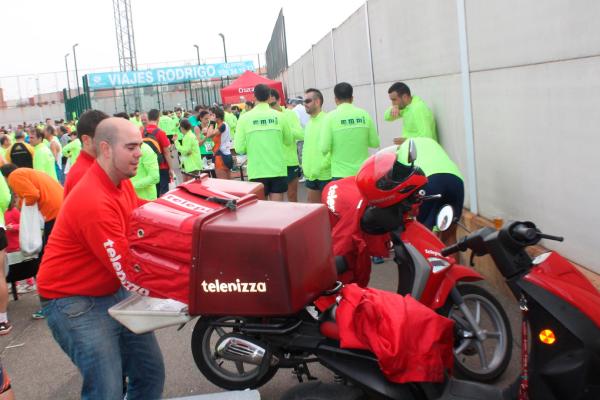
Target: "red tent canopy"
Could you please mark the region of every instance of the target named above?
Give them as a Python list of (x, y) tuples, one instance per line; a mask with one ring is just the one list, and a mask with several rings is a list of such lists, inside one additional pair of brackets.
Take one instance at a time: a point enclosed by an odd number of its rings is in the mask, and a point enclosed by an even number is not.
[(285, 100), (282, 83), (278, 81), (274, 81), (259, 75), (251, 71), (246, 71), (228, 86), (221, 89), (222, 104), (232, 104), (241, 103), (248, 100), (253, 101), (255, 100), (253, 91), (255, 86), (259, 84), (265, 84), (270, 87), (275, 89), (279, 92), (281, 100), (281, 104), (285, 105)]

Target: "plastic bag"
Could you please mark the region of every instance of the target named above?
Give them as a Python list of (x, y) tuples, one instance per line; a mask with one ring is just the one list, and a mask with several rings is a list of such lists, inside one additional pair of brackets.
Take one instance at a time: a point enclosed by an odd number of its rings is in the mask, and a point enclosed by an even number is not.
[(29, 255), (36, 254), (40, 252), (42, 248), (42, 232), (44, 225), (44, 219), (39, 211), (37, 203), (30, 206), (23, 204), (20, 217), (20, 227), (19, 238), (21, 250), (24, 254)]

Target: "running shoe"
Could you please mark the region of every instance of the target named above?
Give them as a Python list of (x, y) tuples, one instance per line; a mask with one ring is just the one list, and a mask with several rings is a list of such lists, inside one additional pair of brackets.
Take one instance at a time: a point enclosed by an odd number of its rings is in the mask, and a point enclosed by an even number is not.
[(44, 319), (45, 317), (42, 312), (42, 310), (38, 310), (32, 314), (32, 318), (35, 319)]
[(0, 335), (6, 335), (11, 332), (12, 328), (12, 325), (7, 321), (3, 322), (0, 322)]

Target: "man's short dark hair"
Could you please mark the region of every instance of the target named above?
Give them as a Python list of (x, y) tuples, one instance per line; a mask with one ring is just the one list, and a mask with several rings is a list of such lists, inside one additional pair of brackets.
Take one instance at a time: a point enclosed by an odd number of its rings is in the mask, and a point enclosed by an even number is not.
[(271, 96), (275, 97), (275, 99), (279, 101), (280, 99), (280, 95), (278, 91), (276, 89), (272, 88), (271, 87), (270, 94)]
[(194, 110), (196, 113), (203, 109), (203, 106), (201, 105), (196, 105), (194, 108)]
[(407, 85), (402, 82), (394, 82), (396, 83), (392, 84), (388, 90), (388, 94), (395, 92), (400, 96), (404, 95), (405, 94), (411, 96), (411, 92), (409, 87)]
[(34, 134), (38, 140), (44, 140), (45, 138), (45, 134), (43, 130), (39, 129), (36, 128)]
[(148, 113), (148, 120), (151, 121), (158, 121), (159, 119), (160, 113), (158, 109), (151, 109)]
[(10, 163), (6, 163), (8, 164), (5, 164), (0, 167), (0, 170), (2, 174), (5, 178), (9, 178), (8, 177), (12, 172), (18, 168), (15, 164)]
[(324, 102), (324, 99), (321, 91), (315, 88), (310, 88), (305, 90), (305, 93), (314, 93), (315, 97), (317, 97), (320, 101), (322, 106)]
[(206, 110), (201, 110), (198, 116), (199, 119), (205, 118), (204, 117), (208, 114), (210, 113)]
[(25, 138), (25, 134), (24, 132), (19, 130), (15, 134), (15, 139), (23, 139)]
[(187, 131), (188, 131), (192, 128), (191, 124), (188, 119), (184, 118), (182, 119), (181, 119), (179, 123), (181, 128), (182, 128)]
[(123, 118), (128, 120), (130, 119), (129, 115), (125, 112), (121, 112), (114, 114), (114, 117)]
[(102, 111), (98, 110), (90, 110), (83, 113), (78, 121), (76, 129), (78, 133), (80, 140), (83, 135), (86, 135), (93, 138), (97, 125), (103, 120), (109, 117), (107, 114)]
[(47, 125), (49, 126), (46, 126), (45, 130), (50, 134), (54, 135), (55, 133), (55, 128), (51, 125)]
[(349, 83), (345, 82), (341, 82), (341, 83), (336, 84), (334, 88), (334, 94), (337, 99), (342, 100), (348, 100), (352, 99), (353, 93), (353, 88)]
[(213, 112), (213, 113), (217, 119), (224, 120), (224, 111), (222, 109), (218, 108), (216, 108)]
[(259, 84), (255, 86), (254, 90), (254, 94), (255, 98), (259, 101), (264, 102), (268, 101), (268, 99), (270, 95), (271, 88), (268, 86), (264, 84)]

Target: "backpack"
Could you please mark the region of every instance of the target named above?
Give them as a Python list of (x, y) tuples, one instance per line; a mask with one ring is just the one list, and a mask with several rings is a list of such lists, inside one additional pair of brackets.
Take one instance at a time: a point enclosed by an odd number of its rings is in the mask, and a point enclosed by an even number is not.
[(164, 162), (164, 157), (156, 135), (160, 130), (158, 128), (149, 133), (145, 128), (144, 131), (143, 142), (149, 145), (152, 150), (156, 153), (158, 162), (159, 164)]
[(25, 144), (18, 142), (14, 143), (10, 149), (10, 159), (12, 163), (19, 167), (33, 168), (33, 157), (31, 153)]

